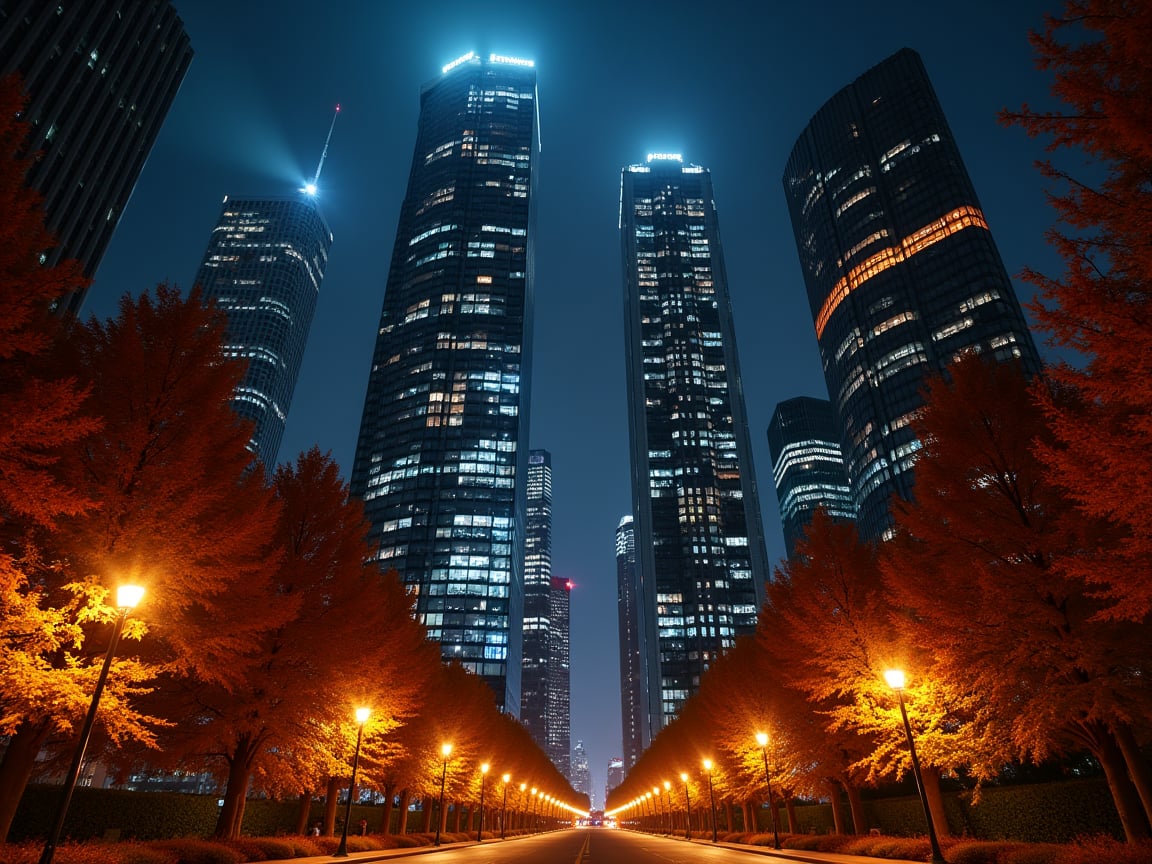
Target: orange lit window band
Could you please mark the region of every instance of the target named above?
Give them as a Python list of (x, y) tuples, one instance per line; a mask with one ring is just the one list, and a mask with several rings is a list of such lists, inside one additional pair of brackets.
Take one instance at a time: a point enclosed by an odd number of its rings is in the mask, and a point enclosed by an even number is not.
[(965, 206), (955, 210), (919, 229), (901, 240), (900, 247), (889, 247), (873, 255), (854, 267), (838, 281), (824, 303), (816, 320), (816, 336), (820, 339), (833, 312), (848, 295), (878, 273), (904, 261), (926, 248), (963, 229), (971, 227), (989, 228), (981, 213), (977, 208)]

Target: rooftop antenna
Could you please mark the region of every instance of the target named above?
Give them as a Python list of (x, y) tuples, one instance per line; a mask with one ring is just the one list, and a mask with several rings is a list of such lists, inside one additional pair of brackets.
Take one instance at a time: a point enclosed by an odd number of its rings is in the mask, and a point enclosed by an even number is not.
[(337, 103), (324, 146), (314, 177), (310, 182), (306, 183), (302, 191), (311, 196), (317, 195), (318, 183), (326, 156), (336, 120), (342, 107)]

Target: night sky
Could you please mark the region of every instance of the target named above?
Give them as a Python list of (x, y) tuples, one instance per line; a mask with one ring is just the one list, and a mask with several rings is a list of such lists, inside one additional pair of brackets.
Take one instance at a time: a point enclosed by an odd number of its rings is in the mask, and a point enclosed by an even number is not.
[(781, 183), (785, 161), (804, 124), (833, 93), (902, 46), (921, 52), (1011, 274), (1028, 264), (1053, 273), (1058, 264), (1041, 236), (1052, 221), (1033, 162), (1043, 155), (1041, 144), (997, 123), (996, 112), (1004, 106), (1048, 105), (1048, 80), (1034, 70), (1027, 33), (1057, 1), (1024, 0), (933, 4), (922, 2), (603, 2), (345, 2), (174, 0), (197, 53), (99, 272), (82, 315), (113, 316), (119, 297), (167, 281), (189, 288), (225, 196), (290, 195), (315, 169), (336, 102), (343, 106), (320, 183), (322, 206), (335, 238), (279, 458), (286, 460), (317, 443), (350, 472), (388, 264), (414, 146), (420, 86), (440, 74), (440, 66), (471, 50), (532, 58), (537, 65), (542, 142), (538, 189), (531, 447), (548, 449), (553, 455), (553, 572), (572, 581), (572, 740), (584, 740), (590, 758), (596, 803), (602, 804), (607, 761), (621, 754), (614, 528), (630, 507), (623, 331), (623, 295), (618, 218), (620, 168), (653, 152), (677, 152), (713, 174), (770, 562), (785, 555), (765, 431), (776, 402), (798, 395), (827, 396)]

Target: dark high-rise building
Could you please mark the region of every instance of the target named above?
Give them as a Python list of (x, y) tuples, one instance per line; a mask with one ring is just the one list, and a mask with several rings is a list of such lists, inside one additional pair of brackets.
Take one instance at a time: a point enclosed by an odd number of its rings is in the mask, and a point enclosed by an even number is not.
[(822, 506), (834, 519), (855, 520), (856, 509), (849, 485), (830, 401), (808, 397), (797, 397), (777, 404), (767, 431), (769, 447), (773, 462), (774, 479), (788, 558), (793, 556), (796, 542), (803, 534), (815, 510)]
[(1002, 360), (1018, 359), (1029, 373), (1040, 368), (1035, 346), (972, 185), (920, 57), (903, 48), (833, 96), (814, 116), (793, 147), (783, 180), (822, 360), (863, 537), (882, 537), (889, 524), (888, 503), (892, 494), (910, 495), (914, 455), (919, 446), (908, 424), (920, 405), (924, 374), (941, 369), (967, 349)]
[[(28, 150), (40, 153), (26, 180), (43, 195), (47, 224), (59, 244), (43, 256), (47, 265), (69, 258), (79, 259), (87, 276), (94, 276), (194, 54), (179, 17), (168, 0), (93, 0), (53, 3), (38, 0), (0, 0), (0, 78), (14, 72), (22, 77), (28, 100), (24, 118), (32, 125)], [(59, 299), (58, 312), (76, 316), (84, 300), (83, 290)]]
[(528, 459), (524, 553), (524, 598), (520, 719), (539, 746), (545, 750), (548, 742), (548, 725), (551, 619), (551, 507), (552, 495), (550, 454), (544, 450), (531, 450)]
[(585, 748), (582, 741), (578, 740), (573, 747), (572, 756), (572, 773), (570, 779), (571, 784), (574, 791), (587, 795), (591, 806), (595, 807), (592, 785), (592, 780), (589, 762)]
[(626, 773), (624, 766), (624, 760), (614, 756), (609, 762), (607, 770), (607, 777), (605, 791), (605, 803), (613, 790), (623, 783)]
[(754, 632), (768, 570), (726, 278), (710, 173), (702, 167), (683, 163), (678, 154), (652, 154), (645, 163), (622, 170), (621, 223), (625, 277), (627, 372), (636, 558), (642, 588), (641, 643), (647, 666), (648, 712), (654, 732), (666, 725), (696, 690), (707, 667), (742, 634)]
[(395, 568), (414, 594), (417, 615), (449, 658), (487, 679), (504, 711), (519, 714), (523, 587), (522, 575), (530, 376), (533, 194), (538, 138), (536, 77), (532, 62), (496, 55), (483, 59), (471, 53), (445, 66), (441, 76), (423, 87), (415, 150), (388, 275), (351, 481), (352, 492), (363, 499), (380, 567)]
[(256, 423), (249, 447), (270, 472), (274, 470), (286, 420), (325, 270), (332, 236), (313, 196), (303, 192), (293, 197), (226, 199), (194, 282), (228, 315), (225, 353), (248, 361), (248, 369), (232, 400), (236, 413)]
[(545, 752), (561, 774), (567, 777), (571, 774), (570, 755), (571, 742), (570, 631), (570, 601), (572, 586), (571, 580), (554, 576), (551, 581), (550, 601), (549, 654), (546, 712), (546, 731)]
[(640, 608), (641, 595), (636, 564), (634, 519), (629, 515), (623, 517), (616, 528), (615, 545), (617, 570), (621, 708), (624, 763), (627, 769), (632, 768), (650, 742), (650, 725), (648, 721), (648, 706), (643, 675), (645, 670), (641, 641)]

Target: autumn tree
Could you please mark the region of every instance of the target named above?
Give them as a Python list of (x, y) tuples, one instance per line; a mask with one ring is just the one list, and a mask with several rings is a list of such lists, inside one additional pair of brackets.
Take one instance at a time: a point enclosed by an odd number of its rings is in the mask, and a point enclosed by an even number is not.
[[(131, 635), (139, 636), (146, 621), (149, 633), (140, 643), (122, 643), (105, 700), (144, 680), (137, 670), (127, 677), (134, 657), (146, 665), (149, 677), (161, 672), (229, 686), (256, 646), (255, 637), (269, 626), (268, 614), (256, 601), (267, 578), (266, 534), (276, 518), (276, 506), (259, 471), (250, 470), (249, 429), (232, 412), (227, 402), (244, 368), (222, 356), (223, 319), (193, 297), (183, 300), (175, 289), (160, 286), (154, 297), (123, 298), (117, 319), (78, 326), (53, 348), (52, 367), (75, 375), (100, 419), (100, 428), (62, 451), (52, 470), (55, 479), (94, 505), (90, 510), (56, 516), (55, 526), (41, 526), (24, 542), (24, 567), (35, 590), (23, 593), (41, 609), (52, 631), (6, 649), (22, 675), (4, 680), (21, 682), (3, 693), (4, 725), (10, 736), (0, 769), (0, 831), (6, 831), (40, 749), (58, 742), (69, 743), (72, 727), (83, 715), (105, 643), (89, 631), (110, 616), (101, 599), (119, 581), (137, 581), (146, 588), (145, 601), (132, 617)], [(120, 698), (99, 714), (102, 725), (115, 736), (144, 735), (148, 718), (133, 712), (131, 699)]]
[[(992, 363), (970, 353), (929, 383), (925, 404), (914, 426), (923, 447), (918, 456), (913, 501), (897, 504), (897, 536), (881, 557), (886, 586), (908, 614), (899, 618), (906, 641), (928, 647), (935, 661), (931, 673), (955, 692), (972, 694), (975, 713), (971, 725), (989, 738), (1009, 737), (1009, 755), (1039, 759), (1087, 748), (1101, 763), (1129, 839), (1148, 836), (1147, 820), (1127, 775), (1147, 784), (1147, 767), (1137, 745), (1134, 728), (1146, 733), (1152, 693), (1146, 681), (1152, 659), (1143, 625), (1102, 617), (1106, 604), (1068, 571), (1067, 563), (1089, 560), (1112, 543), (1107, 524), (1086, 517), (1048, 477), (1046, 466), (1034, 455), (1035, 444), (1051, 442), (1043, 415), (1030, 394), (1048, 383), (1029, 384), (1017, 365)], [(1059, 395), (1049, 395), (1049, 404), (1059, 404)]]
[(1152, 174), (1152, 6), (1142, 0), (1068, 0), (1063, 15), (1046, 17), (1044, 31), (1032, 34), (1038, 68), (1054, 74), (1052, 93), (1062, 104), (1056, 111), (1038, 111), (1025, 104), (1019, 111), (1001, 113), (1003, 122), (1022, 126), (1029, 135), (1049, 138), (1048, 150), (1068, 158), (1039, 162), (1040, 171), (1054, 184), (1049, 199), (1060, 221), (1047, 236), (1064, 261), (1064, 273), (1053, 277), (1029, 268), (1023, 276), (1039, 289), (1033, 311), (1056, 345), (1075, 350), (1087, 361), (1083, 364), (1059, 363), (1048, 374), (1076, 399), (1054, 399), (1050, 388), (1037, 391), (1055, 436), (1043, 444), (1040, 454), (1055, 477), (1089, 516), (1107, 518), (1122, 526), (1127, 535), (1108, 555), (1086, 560), (1076, 575), (1106, 591), (1111, 600), (1107, 615), (1146, 622), (1152, 610), (1152, 482), (1152, 304), (1152, 187), (1147, 180)]

